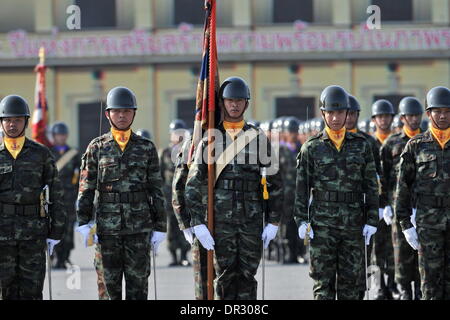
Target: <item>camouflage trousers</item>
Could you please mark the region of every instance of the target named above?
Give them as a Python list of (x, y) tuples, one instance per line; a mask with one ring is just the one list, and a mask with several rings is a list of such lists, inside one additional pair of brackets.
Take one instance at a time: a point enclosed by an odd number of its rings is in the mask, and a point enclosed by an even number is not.
[(207, 300), (208, 296), (207, 295), (207, 250), (203, 248), (199, 241), (195, 238), (191, 249), (192, 251), (192, 262), (194, 273), (194, 284), (195, 296), (196, 300)]
[(98, 293), (99, 300), (110, 300), (109, 296), (107, 292), (104, 277), (104, 271), (102, 258), (100, 246), (98, 243), (95, 247), (95, 249), (94, 264), (97, 275), (97, 279)]
[(424, 228), (418, 226), (417, 230), (420, 246), (418, 254), (420, 277), (421, 275), (421, 290), (423, 294), (423, 300), (450, 300), (450, 223), (448, 220), (447, 223), (446, 230), (439, 230)]
[(215, 244), (214, 265), (216, 276), (214, 282), (215, 296), (215, 300), (256, 300), (257, 296), (257, 282), (255, 277), (262, 255), (262, 243), (261, 239), (262, 223), (256, 227), (252, 225), (244, 223), (222, 223), (216, 225), (214, 238)]
[(183, 233), (178, 226), (178, 222), (175, 215), (172, 210), (167, 213), (167, 245), (170, 252), (176, 252), (179, 248), (184, 255), (189, 251), (190, 247), (189, 243), (186, 240)]
[(0, 241), (0, 286), (2, 289), (2, 298), (5, 300), (43, 300), (43, 289), (46, 270), (46, 242), (44, 238), (38, 240), (16, 241)]
[(358, 286), (364, 276), (360, 275), (364, 272), (364, 240), (361, 230), (343, 230), (330, 227), (314, 226), (313, 224), (314, 238), (310, 240), (310, 277), (314, 280), (313, 291), (315, 300), (336, 300), (355, 300), (361, 299), (361, 286)]
[(408, 243), (402, 231), (399, 223), (394, 220), (392, 227), (392, 234), (393, 244), (395, 263), (395, 282), (399, 284), (404, 288), (410, 288), (412, 282), (419, 282), (420, 278), (418, 264), (418, 255), (417, 251), (412, 248)]
[(108, 294), (111, 300), (122, 300), (122, 280), (124, 276), (126, 286), (125, 291), (127, 300), (147, 300), (148, 294), (148, 278), (150, 274), (150, 250), (149, 233), (138, 233), (140, 234), (105, 236), (107, 235), (99, 235), (100, 251), (102, 256), (104, 272), (104, 278)]
[(394, 253), (392, 238), (391, 226), (388, 226), (385, 222), (383, 218), (378, 225), (377, 231), (374, 235), (374, 246), (373, 251), (374, 255), (375, 263), (380, 269), (380, 274), (385, 274), (394, 279), (395, 272)]

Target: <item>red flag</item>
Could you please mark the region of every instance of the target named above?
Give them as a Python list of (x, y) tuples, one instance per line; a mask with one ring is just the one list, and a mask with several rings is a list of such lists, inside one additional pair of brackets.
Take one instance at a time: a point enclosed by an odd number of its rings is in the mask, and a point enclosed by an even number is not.
[(40, 63), (36, 66), (34, 70), (37, 74), (36, 80), (35, 95), (35, 108), (33, 112), (32, 121), (32, 139), (48, 147), (52, 146), (46, 136), (46, 131), (48, 119), (47, 113), (48, 109), (46, 97), (45, 82), (45, 74), (47, 68), (44, 63), (44, 50), (45, 49), (41, 48), (39, 53), (40, 59)]

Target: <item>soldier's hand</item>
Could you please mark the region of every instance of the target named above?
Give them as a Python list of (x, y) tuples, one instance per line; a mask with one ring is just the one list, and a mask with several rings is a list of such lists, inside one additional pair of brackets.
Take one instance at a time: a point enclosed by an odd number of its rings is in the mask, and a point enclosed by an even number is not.
[(370, 239), (372, 235), (376, 233), (377, 229), (377, 228), (366, 224), (363, 229), (363, 235), (365, 238), (365, 244), (368, 245), (370, 244)]
[(159, 244), (164, 241), (166, 237), (166, 233), (164, 232), (153, 231), (150, 241), (151, 244), (155, 253), (156, 254), (158, 250)]
[[(93, 225), (88, 224), (84, 224), (86, 225), (78, 226), (75, 230), (81, 234), (83, 238), (83, 242), (86, 248), (88, 246), (88, 242), (89, 236), (92, 226)], [(95, 240), (96, 236), (96, 234), (94, 237)]]
[(204, 248), (208, 250), (214, 250), (214, 247), (215, 243), (208, 229), (205, 224), (201, 224), (193, 227), (195, 236), (196, 236)]
[(267, 248), (269, 245), (270, 241), (274, 239), (276, 236), (278, 230), (278, 226), (274, 225), (269, 223), (264, 229), (262, 234), (262, 238), (264, 246), (264, 248)]
[(194, 237), (193, 228), (192, 227), (182, 230), (185, 238), (188, 242), (192, 245), (194, 241)]
[(391, 225), (392, 223), (392, 217), (393, 215), (391, 206), (386, 206), (383, 211), (383, 218), (385, 222), (387, 225)]
[(52, 255), (54, 247), (55, 246), (60, 242), (60, 240), (56, 240), (48, 238), (46, 239), (48, 251), (50, 256)]
[(298, 234), (301, 239), (305, 239), (308, 227), (308, 224), (310, 229), (310, 230), (308, 234), (310, 239), (313, 239), (314, 237), (314, 233), (312, 227), (311, 228), (310, 224), (304, 223), (302, 223), (298, 230)]
[(410, 228), (403, 231), (403, 232), (407, 241), (411, 247), (415, 250), (418, 250), (419, 246), (418, 237), (416, 230), (414, 227), (412, 227)]

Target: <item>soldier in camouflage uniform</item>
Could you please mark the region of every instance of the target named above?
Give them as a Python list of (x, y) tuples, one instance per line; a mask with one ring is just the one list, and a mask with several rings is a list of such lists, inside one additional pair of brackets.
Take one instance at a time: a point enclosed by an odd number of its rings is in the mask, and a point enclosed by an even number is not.
[[(385, 194), (381, 192), (381, 181), (383, 178), (382, 171), (379, 175), (380, 187), (380, 200), (379, 217), (380, 219), (378, 227), (378, 231), (374, 238), (374, 246), (373, 251), (376, 265), (380, 268), (380, 286), (376, 295), (375, 300), (395, 299), (399, 298), (400, 294), (395, 283), (395, 271), (394, 252), (390, 225), (389, 227), (383, 219), (383, 212), (388, 203), (388, 200)], [(391, 127), (393, 118), (395, 114), (394, 109), (391, 103), (383, 98), (374, 102), (372, 106), (372, 122), (376, 127), (375, 137), (377, 142), (378, 150), (380, 150), (382, 146), (391, 133)], [(385, 281), (385, 275), (387, 275), (387, 285)]]
[[(243, 115), (248, 106), (250, 95), (249, 89), (243, 78), (231, 77), (224, 81), (219, 91), (219, 96), (223, 103), (224, 119), (217, 127), (219, 132), (215, 139), (216, 147), (220, 142), (222, 151), (236, 139), (254, 133), (257, 137), (245, 146), (235, 157), (229, 156), (230, 161), (217, 177), (214, 194), (214, 229), (213, 238), (206, 227), (207, 169), (206, 159), (203, 158), (207, 141), (203, 140), (197, 148), (194, 161), (190, 168), (186, 185), (186, 202), (191, 215), (191, 223), (195, 235), (205, 249), (214, 250), (214, 261), (216, 276), (214, 281), (215, 299), (239, 300), (246, 299), (256, 299), (257, 283), (255, 277), (262, 255), (262, 244), (266, 248), (276, 235), (281, 214), (283, 199), (282, 181), (273, 155), (271, 146), (265, 135), (259, 133), (256, 128), (249, 125), (243, 120)], [(261, 168), (267, 169), (267, 186), (269, 194), (266, 226), (263, 226), (263, 197), (261, 183)], [(266, 157), (269, 152), (269, 158), (262, 159), (262, 152)], [(224, 163), (216, 163), (216, 167)]]
[(100, 252), (103, 260), (104, 278), (109, 297), (113, 300), (122, 300), (122, 279), (125, 275), (126, 289), (126, 299), (146, 300), (148, 293), (148, 277), (150, 273), (150, 247), (156, 252), (159, 244), (165, 239), (166, 223), (165, 204), (156, 148), (151, 141), (135, 134), (130, 130), (137, 108), (134, 93), (126, 87), (115, 87), (108, 94), (105, 115), (110, 121), (112, 131), (92, 140), (82, 158), (77, 214), (80, 226), (76, 229), (83, 235), (86, 242), (91, 229), (91, 221), (93, 220), (94, 200), (95, 192), (98, 196), (98, 206), (96, 210), (96, 225)]
[(58, 122), (52, 125), (51, 131), (53, 138), (53, 145), (50, 149), (55, 158), (56, 164), (59, 174), (59, 178), (62, 184), (64, 191), (64, 204), (66, 208), (67, 218), (66, 228), (63, 239), (59, 245), (55, 247), (55, 253), (57, 260), (55, 267), (57, 268), (66, 269), (66, 263), (71, 264), (70, 259), (70, 253), (74, 247), (74, 224), (76, 220), (75, 203), (77, 198), (79, 175), (79, 171), (81, 160), (77, 150), (70, 147), (66, 144), (69, 132), (67, 125), (62, 122)]
[(403, 124), (403, 123), (400, 118), (401, 118), (401, 116), (400, 114), (396, 114), (393, 119), (392, 124), (393, 133), (398, 133), (402, 132)]
[[(413, 249), (418, 250), (419, 267), (421, 279), (421, 288), (424, 300), (450, 300), (450, 177), (450, 89), (443, 87), (434, 87), (428, 92), (426, 100), (426, 111), (431, 123), (430, 129), (423, 133), (415, 136), (408, 141), (400, 157), (399, 172), (394, 206), (396, 218), (399, 222), (406, 239)], [(417, 210), (415, 218), (417, 230), (411, 220), (411, 208), (414, 204)]]
[[(322, 114), (326, 125), (325, 130), (310, 138), (302, 147), (297, 159), (297, 169), (294, 217), (298, 226), (299, 237), (303, 239), (308, 235), (310, 239), (310, 275), (314, 282), (313, 290), (315, 300), (352, 299), (361, 299), (361, 289), (358, 284), (364, 272), (364, 246), (369, 244), (371, 236), (377, 231), (378, 217), (378, 202), (376, 169), (371, 148), (366, 139), (359, 134), (346, 131), (345, 122), (349, 106), (348, 94), (342, 87), (333, 85), (324, 89), (320, 98)], [(365, 217), (364, 210), (364, 197), (367, 208)], [(313, 197), (310, 204), (311, 193)]]
[[(63, 202), (63, 191), (58, 175), (53, 156), (48, 148), (25, 137), (25, 132), (30, 115), (27, 103), (24, 99), (16, 95), (8, 95), (0, 103), (0, 121), (5, 135), (4, 140), (0, 147), (0, 284), (3, 299), (22, 299), (42, 300), (46, 263), (46, 249), (51, 256), (54, 245), (59, 243), (65, 229), (66, 212)], [(40, 206), (40, 195), (45, 185), (49, 187), (49, 203), (47, 214)]]
[[(178, 154), (182, 145), (183, 140), (186, 136), (186, 132), (187, 127), (183, 120), (179, 119), (175, 119), (170, 124), (170, 145), (166, 148), (162, 150), (159, 157), (161, 174), (163, 181), (163, 189), (166, 200), (167, 224), (167, 240), (168, 248), (172, 258), (169, 266), (176, 266), (180, 265), (185, 266), (190, 266), (187, 256), (190, 246), (184, 237), (182, 232), (178, 226), (178, 222), (173, 210), (172, 203), (172, 185), (175, 167), (172, 157)], [(177, 256), (177, 251), (180, 251), (180, 257)]]

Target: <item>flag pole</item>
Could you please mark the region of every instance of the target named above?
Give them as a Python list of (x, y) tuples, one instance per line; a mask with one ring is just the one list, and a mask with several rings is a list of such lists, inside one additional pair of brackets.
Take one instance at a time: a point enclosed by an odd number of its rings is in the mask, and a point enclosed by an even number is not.
[[(208, 224), (208, 228), (211, 234), (214, 238), (214, 195), (215, 173), (215, 165), (213, 159), (213, 147), (214, 141), (213, 130), (215, 126), (215, 99), (216, 63), (217, 54), (216, 47), (216, 0), (211, 0), (210, 38), (209, 75), (208, 79), (209, 83), (208, 90), (208, 106), (209, 110), (208, 115), (208, 211), (207, 216)], [(213, 280), (214, 278), (213, 255), (213, 250), (207, 250), (207, 292), (208, 300), (214, 300)]]

